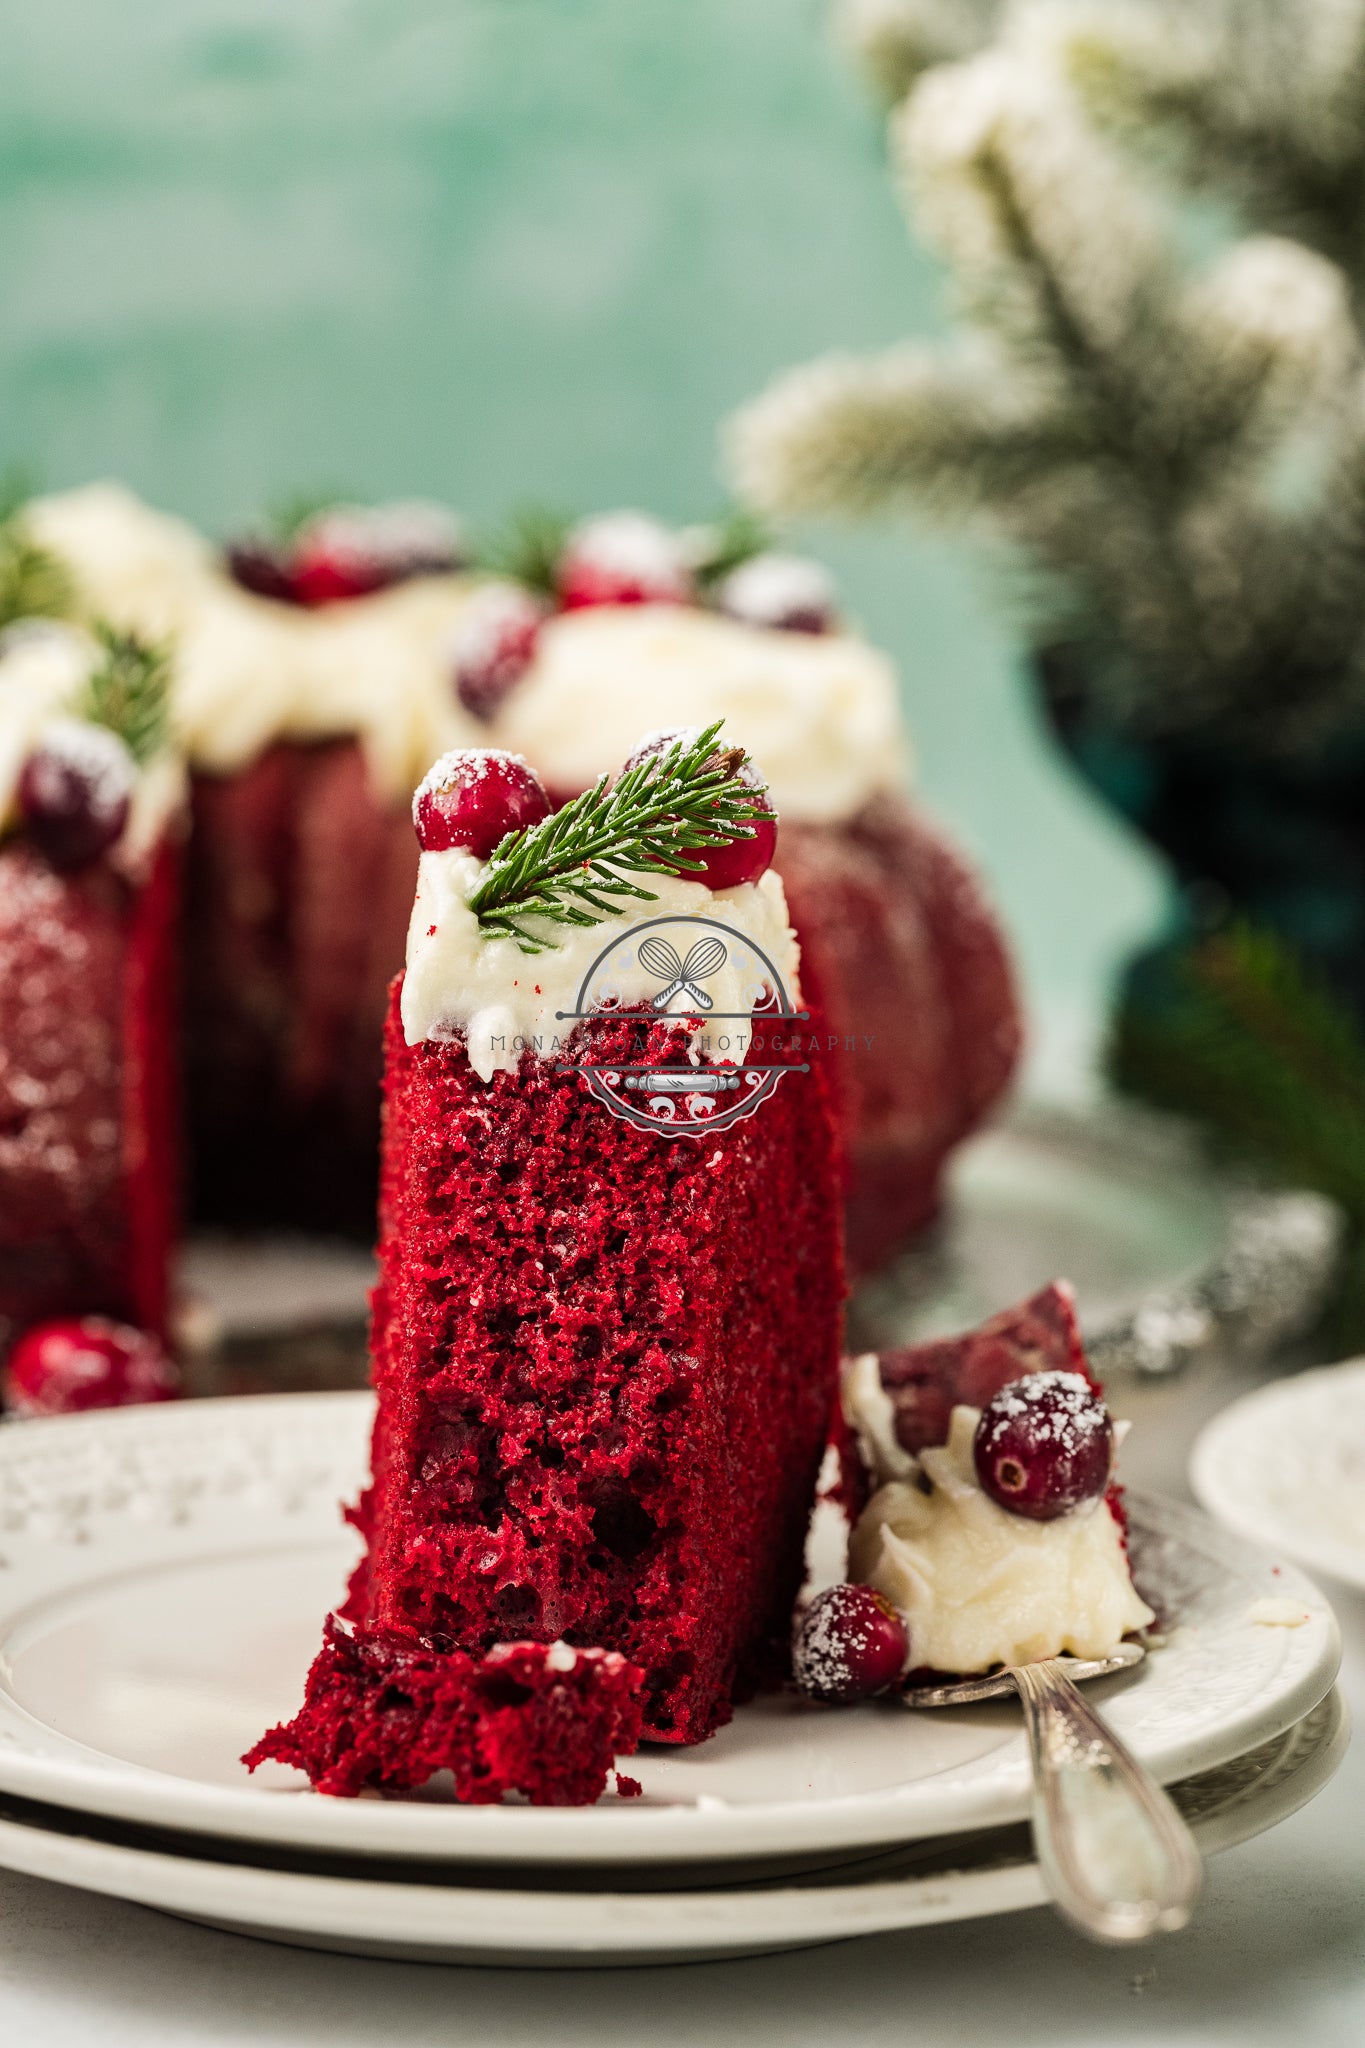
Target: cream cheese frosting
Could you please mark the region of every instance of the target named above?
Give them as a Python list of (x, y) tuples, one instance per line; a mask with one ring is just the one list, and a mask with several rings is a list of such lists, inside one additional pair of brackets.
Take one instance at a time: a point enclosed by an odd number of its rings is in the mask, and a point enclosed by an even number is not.
[(1104, 1498), (1093, 1500), (1051, 1521), (1034, 1521), (1008, 1512), (983, 1492), (976, 1480), (972, 1448), (980, 1411), (964, 1405), (953, 1410), (947, 1443), (919, 1453), (916, 1476), (892, 1479), (877, 1489), (850, 1537), (850, 1576), (881, 1591), (906, 1619), (912, 1665), (950, 1673), (975, 1673), (1003, 1664), (1030, 1662), (1068, 1651), (1080, 1656), (1102, 1656), (1128, 1633), (1149, 1626), (1155, 1617), (1133, 1586), (1119, 1526)]
[[(694, 1033), (712, 1058), (742, 1062), (749, 1038), (745, 1018), (761, 995), (766, 955), (793, 1006), (799, 998), (799, 955), (780, 880), (771, 870), (754, 883), (718, 892), (674, 875), (633, 876), (654, 895), (593, 926), (557, 928), (557, 945), (529, 956), (508, 936), (485, 937), (468, 903), (485, 874), (485, 865), (465, 849), (422, 853), (409, 935), (401, 1011), (406, 1041), (465, 1039), (472, 1066), (482, 1079), (516, 1068), (525, 1049), (553, 1058), (574, 1030), (576, 1012), (601, 991), (591, 970), (605, 955), (610, 991), (623, 1005), (652, 1000), (660, 991), (659, 979), (622, 940), (646, 922), (669, 937), (668, 919), (705, 919), (730, 933), (724, 966), (706, 977), (706, 990), (724, 1021)], [(667, 1005), (668, 1014), (696, 1014), (682, 992)], [(697, 927), (682, 923), (675, 928), (682, 951), (697, 935)]]
[(476, 743), (482, 736), (454, 695), (448, 644), (473, 583), (458, 575), (421, 577), (383, 592), (310, 611), (277, 604), (243, 591), (221, 571), (216, 553), (188, 524), (153, 510), (120, 486), (104, 483), (32, 501), (23, 512), (27, 531), (71, 569), (86, 614), (173, 645), (172, 722), (193, 767), (211, 773), (235, 773), (275, 740), (358, 735), (380, 795), (406, 798), (430, 759), (454, 745)]
[(760, 628), (681, 605), (586, 608), (554, 618), (542, 629), (534, 661), (505, 701), (490, 735), (492, 743), (528, 757), (552, 789), (574, 793), (621, 763), (646, 727), (703, 726), (723, 717), (728, 738), (743, 744), (766, 780), (778, 812), (788, 819), (829, 823), (848, 819), (879, 791), (899, 787), (907, 772), (894, 669), (885, 656), (850, 634), (811, 635)]

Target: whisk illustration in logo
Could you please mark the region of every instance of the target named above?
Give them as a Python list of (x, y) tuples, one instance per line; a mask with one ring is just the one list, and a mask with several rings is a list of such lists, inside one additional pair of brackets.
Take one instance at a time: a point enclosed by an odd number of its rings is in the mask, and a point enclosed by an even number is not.
[[(557, 1013), (562, 1022), (584, 1025), (563, 1067), (583, 1074), (600, 1100), (615, 1114), (645, 1129), (695, 1137), (749, 1116), (771, 1095), (785, 1072), (806, 1070), (799, 1027), (809, 1014), (795, 1006), (773, 961), (755, 941), (729, 925), (702, 916), (672, 915), (649, 920), (620, 934), (596, 956), (581, 981), (573, 1011)], [(678, 1028), (664, 1034), (657, 1028), (664, 1020)]]

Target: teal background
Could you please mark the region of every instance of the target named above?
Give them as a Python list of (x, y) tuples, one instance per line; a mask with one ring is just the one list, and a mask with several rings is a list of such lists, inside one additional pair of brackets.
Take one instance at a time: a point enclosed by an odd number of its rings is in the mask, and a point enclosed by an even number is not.
[[(110, 473), (217, 532), (300, 490), (441, 495), (480, 522), (529, 497), (578, 510), (632, 502), (691, 519), (719, 502), (716, 423), (780, 368), (834, 346), (875, 347), (936, 325), (942, 280), (907, 236), (885, 168), (879, 116), (829, 34), (820, 0), (305, 0), (53, 0), (21, 8), (10, 1), (0, 71), (0, 454), (54, 487)], [(1114, 961), (1158, 917), (1162, 886), (1149, 860), (1052, 759), (1020, 682), (1010, 632), (962, 550), (885, 528), (804, 533), (835, 567), (851, 607), (900, 661), (922, 792), (982, 856), (1022, 950), (1046, 1078), (1062, 1080), (1089, 1048)]]

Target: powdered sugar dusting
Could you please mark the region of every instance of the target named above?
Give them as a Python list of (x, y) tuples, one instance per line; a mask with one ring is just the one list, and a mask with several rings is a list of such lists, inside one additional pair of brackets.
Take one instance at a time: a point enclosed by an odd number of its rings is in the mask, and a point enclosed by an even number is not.
[(120, 821), (128, 806), (137, 777), (137, 766), (126, 744), (109, 729), (72, 718), (63, 718), (52, 721), (43, 731), (41, 745), (29, 763), (28, 782), (36, 798), (56, 804), (63, 800), (70, 774), (80, 778), (90, 811), (102, 821)]
[(453, 567), (465, 549), (461, 526), (449, 509), (433, 501), (407, 500), (372, 506), (346, 504), (328, 508), (306, 524), (300, 537), (332, 554), (381, 565), (434, 564)]
[(473, 592), (455, 624), (449, 645), (451, 659), (456, 666), (481, 666), (501, 658), (510, 634), (532, 634), (550, 608), (520, 585), (509, 582), (489, 582)]
[(678, 536), (656, 518), (637, 510), (622, 510), (585, 519), (572, 528), (565, 551), (571, 561), (589, 563), (622, 578), (637, 579), (649, 585), (675, 583), (683, 593), (688, 581)]
[(834, 582), (822, 565), (812, 559), (774, 552), (763, 552), (748, 559), (722, 580), (716, 594), (721, 608), (733, 616), (756, 625), (779, 624), (790, 617), (833, 615), (836, 601)]
[(450, 749), (437, 759), (420, 782), (414, 794), (412, 809), (415, 824), (422, 797), (459, 787), (472, 788), (489, 779), (495, 767), (511, 763), (531, 775), (530, 766), (523, 755), (499, 749)]

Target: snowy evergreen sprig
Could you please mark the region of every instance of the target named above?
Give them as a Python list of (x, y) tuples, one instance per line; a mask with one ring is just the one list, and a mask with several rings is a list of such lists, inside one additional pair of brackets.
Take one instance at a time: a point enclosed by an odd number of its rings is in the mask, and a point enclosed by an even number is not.
[(558, 942), (543, 926), (588, 927), (616, 914), (624, 901), (657, 901), (653, 892), (628, 878), (631, 873), (686, 875), (698, 867), (697, 852), (754, 835), (754, 820), (766, 814), (743, 749), (719, 744), (719, 719), (693, 739), (678, 739), (665, 751), (624, 770), (614, 782), (607, 776), (539, 824), (508, 835), (493, 852), (485, 876), (469, 902), (485, 937), (511, 936), (527, 954), (548, 950)]
[(968, 57), (992, 39), (1002, 16), (1003, 0), (839, 0), (835, 10), (836, 31), (860, 59), (879, 95), (889, 104), (901, 99), (920, 75), (930, 67)]
[[(1196, 266), (1158, 180), (1142, 177), (1088, 113), (1071, 78), (1085, 30), (1092, 53), (1111, 9), (1037, 6), (1011, 13), (999, 42), (976, 58), (928, 71), (892, 120), (892, 143), (907, 209), (947, 262), (962, 329), (949, 346), (909, 345), (868, 360), (839, 355), (789, 374), (731, 423), (728, 458), (741, 495), (771, 516), (911, 506), (1007, 546), (1023, 568), (1031, 636), (1087, 648), (1094, 692), (1121, 725), (1147, 735), (1219, 727), (1259, 747), (1300, 751), (1365, 709), (1365, 358), (1348, 276), (1315, 248), (1279, 236), (1251, 235)], [(1365, 152), (1365, 93), (1357, 128)]]
[(1174, 0), (1119, 0), (1119, 5), (1065, 0), (1022, 16), (1035, 40), (1048, 42), (1059, 67), (1095, 118), (1196, 187), (1233, 201), (1249, 225), (1292, 235), (1339, 261), (1349, 274), (1358, 301), (1365, 286), (1365, 0), (1205, 0), (1193, 7)]

